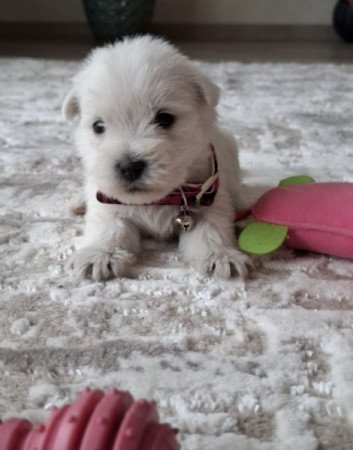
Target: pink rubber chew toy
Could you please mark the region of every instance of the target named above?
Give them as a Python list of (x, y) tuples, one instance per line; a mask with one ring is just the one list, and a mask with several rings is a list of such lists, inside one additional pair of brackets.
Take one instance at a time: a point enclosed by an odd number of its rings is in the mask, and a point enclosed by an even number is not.
[(34, 426), (27, 420), (12, 418), (0, 423), (0, 450), (179, 450), (180, 447), (176, 439), (177, 431), (167, 424), (160, 424), (155, 402), (144, 400), (134, 401), (132, 397), (128, 392), (113, 390), (105, 394), (98, 390), (93, 391), (88, 388), (71, 404), (59, 408), (53, 407), (50, 418), (45, 422)]

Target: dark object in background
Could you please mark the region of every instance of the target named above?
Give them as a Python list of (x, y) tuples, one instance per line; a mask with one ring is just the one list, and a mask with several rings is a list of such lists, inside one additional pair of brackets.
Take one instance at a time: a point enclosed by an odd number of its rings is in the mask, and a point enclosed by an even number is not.
[(353, 41), (353, 0), (339, 0), (334, 10), (333, 17), (333, 21), (334, 27), (338, 35), (347, 42), (352, 43)]
[(146, 31), (148, 25), (152, 17), (154, 8), (155, 0), (83, 0), (84, 7), (90, 28), (96, 40), (101, 43), (113, 42), (128, 35), (140, 34)]

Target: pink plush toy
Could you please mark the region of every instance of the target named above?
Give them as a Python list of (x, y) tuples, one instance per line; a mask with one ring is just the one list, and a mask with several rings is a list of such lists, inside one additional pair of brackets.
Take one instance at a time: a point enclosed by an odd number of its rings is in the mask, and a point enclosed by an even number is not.
[(99, 390), (93, 391), (87, 388), (72, 404), (52, 409), (51, 417), (44, 423), (39, 424), (33, 427), (29, 421), (21, 419), (9, 419), (0, 424), (0, 450), (179, 450), (180, 448), (175, 436), (176, 431), (167, 424), (160, 424), (155, 402), (144, 400), (134, 401), (132, 397), (128, 392), (113, 390), (105, 394)]
[(257, 254), (266, 254), (278, 248), (282, 243), (291, 248), (307, 250), (347, 258), (353, 258), (353, 183), (337, 182), (315, 183), (312, 178), (305, 176), (299, 176), (282, 180), (279, 186), (263, 194), (251, 209), (251, 213), (257, 222), (249, 225), (242, 232), (239, 239), (240, 247), (247, 252)]

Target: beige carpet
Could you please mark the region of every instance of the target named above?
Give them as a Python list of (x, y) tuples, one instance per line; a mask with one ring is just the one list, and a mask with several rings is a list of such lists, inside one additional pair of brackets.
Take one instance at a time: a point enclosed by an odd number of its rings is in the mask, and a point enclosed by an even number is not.
[[(0, 416), (21, 415), (34, 420), (45, 417), (45, 408), (68, 401), (86, 385), (106, 389), (114, 386), (132, 391), (134, 397), (156, 398), (161, 417), (179, 428), (183, 450), (198, 450), (351, 450), (353, 446), (353, 261), (282, 250), (259, 260), (257, 269), (245, 283), (238, 279), (222, 282), (197, 275), (179, 260), (174, 246), (158, 246), (148, 242), (132, 278), (102, 283), (75, 283), (64, 266), (72, 251), (75, 237), (81, 233), (83, 220), (70, 214), (70, 202), (80, 190), (82, 171), (72, 146), (68, 127), (60, 117), (60, 104), (78, 64), (73, 62), (17, 59), (1, 59), (0, 64), (0, 284)], [(219, 112), (222, 119), (239, 138), (245, 189), (251, 200), (287, 175), (307, 173), (319, 180), (353, 180), (353, 66), (277, 64), (271, 65), (226, 63), (204, 66), (224, 90)]]

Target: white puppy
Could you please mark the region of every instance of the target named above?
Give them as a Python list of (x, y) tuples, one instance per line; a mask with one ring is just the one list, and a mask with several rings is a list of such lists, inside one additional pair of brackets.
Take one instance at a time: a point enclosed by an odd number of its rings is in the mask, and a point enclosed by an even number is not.
[[(215, 111), (220, 91), (192, 62), (164, 40), (145, 36), (126, 40), (93, 51), (73, 81), (73, 85), (63, 104), (63, 111), (67, 120), (76, 120), (76, 141), (84, 166), (86, 182), (85, 191), (87, 210), (85, 230), (81, 245), (74, 256), (73, 265), (78, 276), (101, 280), (124, 275), (134, 261), (141, 247), (141, 237), (148, 235), (162, 241), (179, 236), (179, 247), (182, 257), (202, 274), (213, 273), (218, 277), (227, 278), (235, 271), (244, 277), (251, 260), (236, 248), (233, 218), (239, 202), (239, 169), (236, 144), (233, 138), (218, 126)], [(197, 192), (201, 191), (199, 204), (185, 193), (185, 183), (194, 183)], [(214, 192), (209, 203), (203, 195), (205, 190)], [(166, 204), (152, 204), (166, 198)], [(97, 191), (101, 197), (97, 201)], [(216, 174), (217, 161), (219, 170)]]

